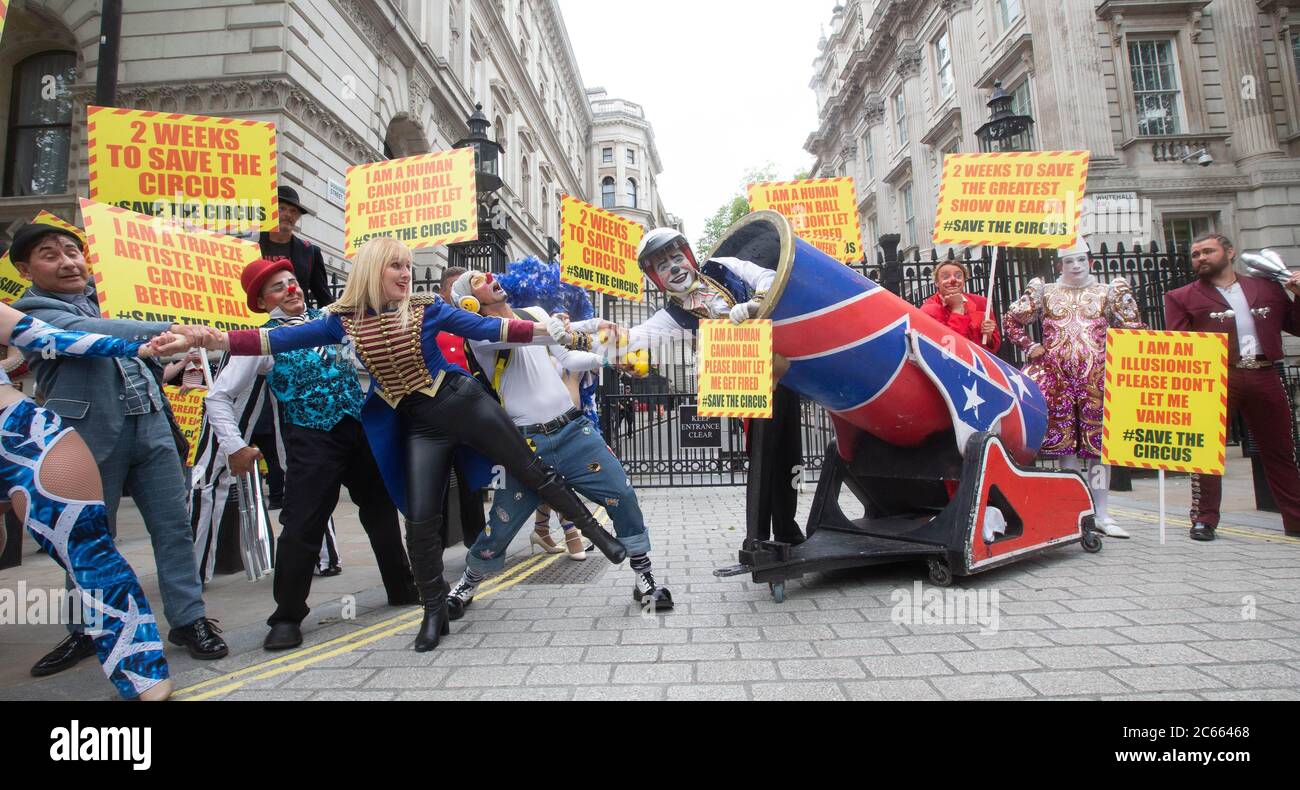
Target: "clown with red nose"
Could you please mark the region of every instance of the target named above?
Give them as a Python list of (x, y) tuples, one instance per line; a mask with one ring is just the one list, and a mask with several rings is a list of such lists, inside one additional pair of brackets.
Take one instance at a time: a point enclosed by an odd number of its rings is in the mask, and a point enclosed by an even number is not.
[[(277, 409), (285, 471), (285, 494), (275, 560), (273, 590), (277, 609), (269, 616), (264, 648), (271, 651), (292, 649), (302, 643), (301, 624), (309, 612), (307, 601), (314, 573), (324, 554), (332, 553), (333, 526), (330, 517), (345, 484), (359, 510), (361, 523), (369, 537), (391, 606), (404, 606), (418, 602), (395, 507), (388, 494), (360, 422), (363, 399), (351, 353), (339, 344), (266, 355), (229, 357), (218, 374), (206, 401), (206, 418), (217, 449), (206, 451), (200, 461), (216, 469), (225, 459), (230, 475), (195, 471), (196, 488), (202, 474), (213, 489), (226, 489), (200, 512), (220, 520), (231, 481), (249, 472), (263, 454), (250, 440), (260, 406)], [(290, 260), (255, 260), (240, 275), (251, 311), (270, 314), (265, 328), (300, 324), (320, 318), (323, 312), (308, 308)], [(268, 390), (274, 401), (264, 398)]]

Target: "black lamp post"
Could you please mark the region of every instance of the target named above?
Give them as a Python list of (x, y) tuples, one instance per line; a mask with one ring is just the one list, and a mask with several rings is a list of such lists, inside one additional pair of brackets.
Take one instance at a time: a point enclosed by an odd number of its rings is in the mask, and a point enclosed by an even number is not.
[(449, 246), (449, 264), (479, 271), (504, 272), (507, 260), (506, 245), (509, 240), (508, 218), (494, 193), (503, 186), (499, 164), (504, 148), (500, 143), (487, 136), (487, 129), (492, 125), (483, 113), (481, 104), (476, 104), (475, 111), (467, 121), (469, 136), (456, 142), (454, 148), (473, 148), (475, 152), (475, 167), (478, 204), (478, 240)]
[(467, 121), (470, 131), (469, 136), (454, 143), (453, 148), (473, 147), (475, 154), (475, 166), (477, 181), (477, 192), (482, 193), (496, 192), (503, 184), (499, 176), (499, 155), (504, 152), (503, 145), (487, 136), (487, 130), (491, 125), (483, 113), (481, 104), (476, 104), (475, 112)]
[(1031, 116), (1014, 114), (1012, 107), (1014, 97), (1003, 90), (1001, 80), (994, 83), (994, 93), (987, 104), (991, 112), (989, 121), (976, 130), (981, 152), (1002, 152), (1027, 151), (1031, 149), (1030, 130), (1035, 121)]

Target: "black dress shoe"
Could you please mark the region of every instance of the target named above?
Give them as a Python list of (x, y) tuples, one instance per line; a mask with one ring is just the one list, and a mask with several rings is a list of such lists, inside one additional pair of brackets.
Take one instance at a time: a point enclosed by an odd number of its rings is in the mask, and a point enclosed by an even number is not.
[[(644, 608), (648, 608), (653, 612), (673, 610), (674, 606), (670, 590), (656, 584), (651, 573), (638, 574), (633, 594), (635, 600)], [(647, 602), (653, 602), (651, 606), (647, 607)]]
[(342, 567), (338, 565), (334, 565), (324, 569), (317, 569), (317, 575), (323, 578), (339, 576), (343, 573)]
[(271, 630), (265, 638), (263, 645), (264, 649), (270, 651), (280, 651), (292, 649), (301, 646), (303, 639), (299, 624), (288, 622), (277, 622), (271, 625)]
[(192, 657), (199, 660), (215, 660), (228, 655), (228, 646), (219, 635), (221, 631), (214, 622), (202, 616), (192, 624), (171, 630), (167, 640), (174, 645), (185, 646)]
[(1190, 536), (1192, 540), (1204, 542), (1214, 541), (1216, 538), (1215, 531), (1215, 527), (1199, 523), (1197, 523), (1190, 529)]
[(31, 675), (35, 677), (42, 677), (52, 675), (71, 668), (83, 659), (95, 655), (97, 651), (93, 638), (81, 633), (70, 635), (34, 665), (31, 669)]

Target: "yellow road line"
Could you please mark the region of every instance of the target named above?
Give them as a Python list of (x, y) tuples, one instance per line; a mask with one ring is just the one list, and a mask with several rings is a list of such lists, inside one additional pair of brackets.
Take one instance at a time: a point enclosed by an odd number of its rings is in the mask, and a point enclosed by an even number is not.
[[(376, 631), (385, 629), (400, 622), (406, 623), (422, 617), (422, 611), (413, 613), (409, 611), (391, 617), (374, 624), (312, 646), (298, 649), (277, 658), (267, 660), (187, 687), (176, 693), (177, 697), (194, 693), (209, 686), (228, 682), (232, 679), (262, 671), (268, 667), (295, 661), (312, 654), (363, 638)], [(488, 594), (500, 583), (548, 556), (560, 555), (534, 555), (513, 567), (499, 579), (495, 579), (484, 585), (484, 592), (479, 596)]]
[[(201, 701), (235, 691), (250, 682), (269, 678), (310, 666), (338, 655), (346, 654), (366, 645), (397, 634), (422, 621), (423, 614), (422, 610), (398, 615), (354, 632), (276, 658), (189, 686), (176, 692), (172, 698), (187, 701)], [(484, 598), (518, 584), (567, 555), (542, 553), (524, 560), (490, 582), (475, 596), (476, 600)], [(608, 526), (608, 521), (601, 519), (607, 512), (599, 507), (594, 516)], [(212, 686), (218, 687), (201, 693), (197, 693)]]
[[(1269, 542), (1287, 543), (1300, 545), (1300, 538), (1239, 528), (1220, 525), (1215, 532)], [(1128, 518), (1155, 525), (1159, 525), (1159, 516), (1146, 511), (1131, 510), (1122, 508), (1111, 508), (1112, 512)], [(1172, 518), (1166, 515), (1166, 524), (1171, 527), (1182, 529), (1190, 529), (1190, 520), (1179, 518)]]

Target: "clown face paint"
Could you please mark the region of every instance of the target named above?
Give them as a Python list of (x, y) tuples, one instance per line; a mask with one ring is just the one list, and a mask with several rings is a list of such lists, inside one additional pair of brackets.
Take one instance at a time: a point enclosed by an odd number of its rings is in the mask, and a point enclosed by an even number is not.
[(472, 294), (483, 306), (501, 303), (507, 301), (507, 294), (492, 274), (475, 274), (471, 279)]
[(696, 282), (697, 274), (684, 252), (679, 249), (673, 251), (653, 265), (653, 269), (659, 280), (670, 293), (684, 293), (689, 291)]
[(1084, 253), (1072, 253), (1061, 258), (1059, 262), (1061, 274), (1060, 283), (1068, 287), (1080, 288), (1091, 284), (1092, 280), (1088, 255)]
[(286, 315), (297, 316), (305, 312), (306, 307), (303, 294), (293, 273), (285, 271), (276, 273), (267, 281), (262, 290), (260, 298), (267, 312), (280, 308)]

